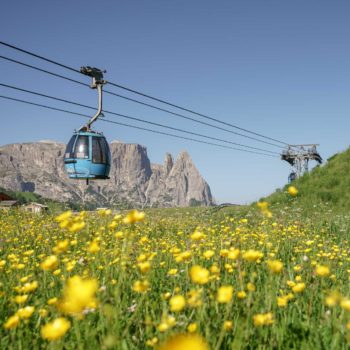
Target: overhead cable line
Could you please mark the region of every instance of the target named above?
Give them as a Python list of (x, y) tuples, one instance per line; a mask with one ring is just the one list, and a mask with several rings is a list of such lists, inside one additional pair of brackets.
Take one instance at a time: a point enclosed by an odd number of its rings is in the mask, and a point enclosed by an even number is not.
[[(114, 86), (133, 93), (153, 100), (170, 106), (187, 112), (201, 117), (206, 119), (211, 120), (224, 125), (229, 126), (247, 133), (255, 135), (265, 139), (279, 143), (284, 145), (288, 145), (288, 143), (249, 130), (230, 123), (228, 123), (201, 113), (180, 106), (158, 98), (152, 96), (138, 91), (113, 82), (109, 82), (110, 85)], [(34, 53), (27, 50), (22, 49), (16, 46), (0, 41), (0, 44), (6, 46), (10, 48), (32, 56), (64, 68), (65, 68), (77, 73), (82, 73), (78, 70), (53, 60)]]
[[(163, 132), (157, 130), (146, 128), (124, 123), (118, 122), (112, 120), (106, 119), (101, 119), (101, 121), (127, 127), (149, 132), (162, 135), (168, 136), (180, 139), (187, 140), (199, 143), (205, 144), (222, 148), (228, 149), (260, 155), (272, 157), (277, 157), (272, 155), (233, 147), (205, 141), (187, 137)], [(13, 101), (22, 103), (47, 109), (66, 113), (72, 115), (74, 115), (90, 119), (90, 116), (81, 113), (55, 107), (49, 106), (11, 97), (2, 95), (0, 95), (0, 98)]]
[(25, 50), (13, 45), (0, 41), (1, 46), (2, 45), (29, 55), (40, 59), (56, 65), (66, 69), (70, 70), (74, 72), (80, 73), (80, 71), (76, 69), (60, 63), (56, 61), (46, 58), (42, 56), (29, 51)]
[[(224, 128), (219, 126), (198, 120), (178, 113), (146, 103), (123, 95), (118, 94), (108, 90), (104, 89), (104, 92), (111, 95), (145, 106), (167, 113), (178, 117), (198, 123), (204, 125), (236, 135), (259, 142), (280, 148), (285, 148), (283, 147), (267, 141), (262, 140), (246, 135)], [(0, 55), (0, 58), (38, 71), (72, 82), (80, 85), (89, 86), (89, 84), (84, 83), (80, 81), (43, 69), (17, 60), (7, 57)]]
[[(130, 116), (106, 110), (103, 110), (103, 112), (114, 115), (124, 118), (144, 123), (164, 128), (180, 132), (213, 140), (238, 146), (260, 151), (269, 153), (279, 155), (279, 153), (259, 148), (237, 143), (222, 139), (209, 136), (177, 128), (158, 123), (147, 121), (143, 119)], [(90, 109), (95, 110), (96, 108), (87, 105), (72, 101), (44, 94), (21, 88), (6, 84), (0, 83), (0, 87), (1, 86), (23, 92), (47, 98), (66, 103)]]
[(170, 106), (190, 113), (215, 122), (243, 131), (247, 133), (255, 135), (260, 137), (266, 139), (285, 145), (288, 145), (288, 143), (269, 137), (263, 135), (238, 126), (227, 122), (222, 121), (216, 118), (211, 117), (203, 114), (174, 104), (161, 99), (157, 98), (151, 96), (140, 92), (112, 82), (109, 82), (110, 85), (120, 88), (125, 90), (139, 95), (153, 100)]
[(36, 66), (31, 65), (24, 62), (20, 61), (1, 55), (0, 54), (0, 58), (26, 67), (57, 77), (82, 85), (90, 87), (90, 85), (82, 82), (65, 76), (49, 71), (45, 69), (40, 68)]

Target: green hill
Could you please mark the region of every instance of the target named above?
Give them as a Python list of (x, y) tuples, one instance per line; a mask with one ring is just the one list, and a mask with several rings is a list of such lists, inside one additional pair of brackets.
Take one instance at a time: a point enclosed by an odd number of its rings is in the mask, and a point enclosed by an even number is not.
[(77, 209), (74, 205), (75, 204), (67, 203), (63, 203), (53, 200), (45, 198), (35, 193), (31, 192), (27, 192), (15, 191), (7, 190), (1, 187), (0, 188), (0, 192), (6, 194), (12, 198), (16, 200), (21, 204), (29, 203), (31, 202), (35, 202), (46, 205), (50, 210), (51, 212), (60, 211), (61, 211), (68, 208)]
[(332, 209), (333, 212), (342, 212), (350, 210), (350, 148), (343, 152), (336, 154), (327, 160), (324, 165), (315, 167), (313, 170), (293, 182), (293, 186), (297, 188), (299, 192), (295, 198), (291, 198), (287, 192), (288, 185), (265, 198), (272, 206), (279, 206), (292, 203), (306, 210), (315, 208), (320, 209)]

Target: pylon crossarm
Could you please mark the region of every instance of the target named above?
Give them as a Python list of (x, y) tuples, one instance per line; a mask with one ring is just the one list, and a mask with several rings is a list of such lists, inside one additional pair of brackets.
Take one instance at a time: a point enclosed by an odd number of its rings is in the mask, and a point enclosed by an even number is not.
[(320, 164), (322, 163), (322, 159), (320, 155), (317, 150), (318, 144), (301, 144), (299, 145), (288, 145), (287, 149), (281, 153), (281, 159), (288, 162), (292, 168), (292, 172), (289, 176), (289, 183), (293, 177), (293, 179), (297, 178), (308, 172), (309, 168), (309, 161), (314, 160)]

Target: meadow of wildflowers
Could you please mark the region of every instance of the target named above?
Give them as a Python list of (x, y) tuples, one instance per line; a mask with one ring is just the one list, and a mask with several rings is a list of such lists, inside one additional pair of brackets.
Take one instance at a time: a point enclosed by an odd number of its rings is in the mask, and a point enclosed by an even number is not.
[[(18, 211), (0, 212), (0, 312), (1, 318), (0, 349), (166, 349), (170, 350), (239, 349), (348, 349), (350, 332), (350, 293), (349, 286), (350, 262), (347, 217), (337, 217), (335, 221), (328, 221), (321, 215), (312, 219), (304, 219), (293, 204), (276, 209), (270, 208), (268, 202), (260, 202), (256, 208), (214, 212), (206, 208), (139, 211), (117, 214), (105, 209), (95, 213), (73, 213), (69, 211), (56, 215), (36, 215)], [(298, 191), (292, 188), (288, 191), (290, 196), (297, 196)]]

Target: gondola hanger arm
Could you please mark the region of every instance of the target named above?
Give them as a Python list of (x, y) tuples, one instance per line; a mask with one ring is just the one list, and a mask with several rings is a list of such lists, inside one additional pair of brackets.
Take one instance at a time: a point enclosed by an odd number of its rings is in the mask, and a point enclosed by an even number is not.
[(85, 75), (92, 77), (92, 84), (89, 86), (93, 89), (97, 89), (98, 93), (98, 108), (97, 112), (93, 115), (89, 121), (78, 130), (81, 131), (90, 131), (91, 127), (91, 126), (99, 117), (103, 116), (102, 109), (102, 95), (103, 91), (102, 89), (103, 85), (107, 83), (107, 81), (103, 79), (103, 73), (106, 73), (105, 69), (104, 71), (103, 71), (97, 68), (88, 66), (85, 66), (81, 67), (80, 72)]

